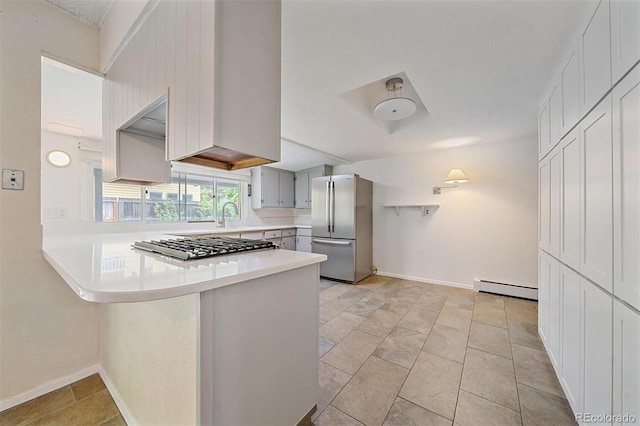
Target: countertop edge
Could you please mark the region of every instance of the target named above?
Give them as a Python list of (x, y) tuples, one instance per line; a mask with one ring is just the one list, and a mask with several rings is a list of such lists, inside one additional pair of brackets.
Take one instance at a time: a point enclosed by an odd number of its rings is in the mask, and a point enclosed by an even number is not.
[(89, 290), (81, 285), (69, 275), (43, 247), (42, 252), (44, 257), (61, 277), (80, 298), (88, 302), (105, 303), (120, 303), (143, 302), (173, 298), (202, 292), (279, 273), (298, 268), (320, 263), (327, 260), (326, 255), (317, 254), (312, 258), (297, 260), (288, 263), (233, 275), (182, 286), (146, 291), (118, 292), (104, 292)]

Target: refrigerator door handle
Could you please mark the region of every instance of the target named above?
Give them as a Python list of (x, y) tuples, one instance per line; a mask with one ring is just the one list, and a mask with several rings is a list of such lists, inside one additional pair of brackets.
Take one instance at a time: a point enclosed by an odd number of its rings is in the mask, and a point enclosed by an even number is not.
[(325, 202), (326, 212), (327, 228), (327, 232), (331, 232), (331, 228), (330, 207), (330, 181), (326, 181)]
[(335, 182), (331, 181), (331, 232), (335, 232)]
[(336, 245), (347, 246), (352, 244), (352, 242), (350, 241), (338, 241), (319, 239), (312, 239), (312, 242), (314, 242), (322, 244)]

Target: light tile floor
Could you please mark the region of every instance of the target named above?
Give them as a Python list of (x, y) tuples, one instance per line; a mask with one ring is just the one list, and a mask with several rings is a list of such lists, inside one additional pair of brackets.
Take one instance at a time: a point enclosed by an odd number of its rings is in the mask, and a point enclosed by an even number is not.
[(7, 410), (0, 412), (0, 425), (90, 425), (113, 426), (127, 426), (110, 394), (99, 375), (95, 374)]
[[(535, 302), (410, 281), (373, 276), (354, 286), (321, 279), (320, 306), (320, 388), (318, 410), (312, 419), (317, 426), (348, 425), (563, 425), (575, 424), (571, 411), (537, 334), (537, 306)], [(0, 413), (0, 425), (60, 424), (126, 425), (99, 376), (94, 375)]]
[(571, 411), (537, 334), (537, 302), (479, 293), (467, 290), (377, 276), (373, 276), (354, 286), (322, 279), (320, 297), (320, 391), (318, 409), (312, 420), (316, 426), (342, 425), (575, 425)]

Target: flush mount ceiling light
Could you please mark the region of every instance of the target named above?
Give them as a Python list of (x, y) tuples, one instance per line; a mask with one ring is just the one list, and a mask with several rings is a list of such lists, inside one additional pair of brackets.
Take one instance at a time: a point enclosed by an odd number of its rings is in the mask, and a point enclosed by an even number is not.
[(70, 156), (66, 152), (59, 150), (53, 150), (48, 153), (46, 157), (47, 161), (52, 165), (56, 167), (66, 167), (70, 164), (71, 160)]
[(462, 169), (456, 168), (455, 169), (451, 169), (445, 180), (445, 183), (448, 184), (447, 186), (433, 187), (433, 194), (437, 195), (441, 193), (442, 188), (454, 188), (458, 186), (458, 184), (468, 182), (468, 179)]
[(389, 121), (400, 120), (409, 117), (415, 113), (416, 109), (416, 103), (411, 99), (397, 96), (397, 92), (403, 88), (403, 79), (397, 77), (389, 79), (386, 83), (386, 87), (389, 94), (393, 96), (377, 104), (374, 109), (374, 115), (379, 118), (385, 121)]

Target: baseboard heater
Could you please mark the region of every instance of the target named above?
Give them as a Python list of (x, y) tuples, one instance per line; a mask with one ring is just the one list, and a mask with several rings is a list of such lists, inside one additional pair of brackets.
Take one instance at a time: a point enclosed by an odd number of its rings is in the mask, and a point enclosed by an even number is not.
[(475, 280), (474, 281), (474, 291), (483, 292), (509, 296), (534, 300), (538, 300), (538, 289), (534, 287), (530, 287), (485, 280)]

